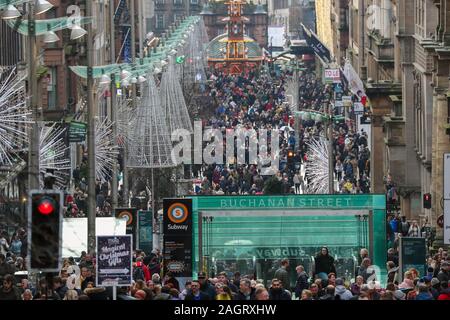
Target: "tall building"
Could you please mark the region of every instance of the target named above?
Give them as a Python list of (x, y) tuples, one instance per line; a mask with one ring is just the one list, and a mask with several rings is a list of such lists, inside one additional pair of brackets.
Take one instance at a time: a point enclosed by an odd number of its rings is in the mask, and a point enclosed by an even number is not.
[(208, 1), (206, 0), (154, 0), (154, 16), (151, 20), (151, 24), (152, 26), (151, 31), (153, 31), (158, 35), (165, 31), (173, 22), (179, 19), (183, 16), (198, 15), (202, 10), (203, 5)]
[(334, 49), (334, 43), (332, 30), (331, 11), (332, 1), (326, 0), (315, 0), (316, 22), (316, 28), (317, 34), (319, 38), (322, 42), (330, 51), (333, 56), (335, 56)]
[[(333, 43), (333, 54), (342, 61), (344, 57), (348, 59), (364, 83), (371, 111), (372, 141), (371, 159), (372, 193), (387, 192), (387, 185), (394, 186), (399, 199), (401, 214), (411, 219), (427, 219), (433, 227), (437, 225), (437, 220), (443, 213), (443, 154), (450, 151), (450, 84), (449, 80), (450, 60), (450, 0), (405, 0), (401, 1), (385, 0), (354, 0), (348, 2), (348, 7), (345, 1), (327, 1), (332, 6), (328, 8), (324, 1), (316, 1), (318, 32), (323, 42), (327, 44)], [(431, 209), (423, 208), (422, 201), (424, 193), (431, 193), (433, 204)], [(348, 21), (348, 41), (346, 41), (346, 28), (339, 30), (340, 21)], [(332, 27), (331, 39), (324, 32), (330, 23)], [(438, 228), (438, 234), (443, 230)]]
[(291, 39), (297, 39), (302, 37), (301, 31), (301, 23), (311, 30), (315, 31), (316, 27), (315, 18), (315, 0), (268, 0), (269, 25), (274, 26), (285, 26), (287, 35)]
[(23, 61), (24, 47), (24, 40), (22, 36), (16, 32), (12, 30), (10, 26), (8, 26), (4, 20), (0, 19), (0, 67), (5, 66), (10, 66), (15, 65), (21, 61)]

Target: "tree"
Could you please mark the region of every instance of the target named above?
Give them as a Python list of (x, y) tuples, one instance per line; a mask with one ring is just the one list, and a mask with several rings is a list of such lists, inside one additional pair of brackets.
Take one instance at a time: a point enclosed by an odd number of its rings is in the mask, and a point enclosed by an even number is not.
[(269, 195), (282, 195), (283, 193), (283, 185), (281, 181), (275, 176), (272, 176), (270, 179), (266, 180), (265, 184), (264, 185), (264, 194)]

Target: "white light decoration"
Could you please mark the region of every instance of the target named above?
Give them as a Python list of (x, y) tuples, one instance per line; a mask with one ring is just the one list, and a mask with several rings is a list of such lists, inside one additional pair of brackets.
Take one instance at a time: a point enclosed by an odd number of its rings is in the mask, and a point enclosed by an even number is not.
[(162, 75), (160, 89), (161, 97), (164, 113), (166, 117), (169, 131), (172, 132), (178, 129), (184, 129), (190, 132), (193, 131), (191, 122), (181, 86), (179, 82), (179, 76), (176, 71), (174, 62), (172, 57), (170, 57), (168, 68)]
[(112, 132), (112, 128), (113, 122), (111, 122), (106, 118), (103, 120), (99, 120), (98, 117), (95, 121), (95, 164), (96, 178), (102, 182), (107, 182), (111, 177), (111, 168), (113, 167), (113, 163), (117, 161), (118, 151), (118, 147), (116, 146)]
[(313, 140), (308, 143), (308, 157), (306, 165), (306, 171), (305, 175), (309, 178), (308, 180), (307, 191), (308, 194), (327, 194), (329, 191), (329, 184), (328, 179), (329, 173), (328, 150), (328, 146), (327, 142), (323, 137), (317, 140)]
[(155, 83), (153, 75), (147, 75), (148, 80), (143, 86), (141, 99), (136, 108), (136, 119), (138, 119), (131, 128), (132, 142), (129, 147), (127, 166), (135, 168), (154, 168), (173, 167), (171, 156), (171, 131), (168, 129), (165, 117), (165, 113), (162, 105), (158, 90)]
[(44, 179), (48, 174), (52, 174), (55, 179), (54, 187), (58, 189), (64, 189), (67, 185), (70, 179), (71, 165), (70, 156), (69, 152), (70, 148), (65, 142), (66, 129), (58, 126), (56, 122), (49, 126), (45, 126), (43, 122), (40, 126), (39, 155), (40, 188), (44, 188)]
[(26, 76), (18, 76), (15, 68), (9, 68), (4, 70), (0, 69), (0, 165), (12, 165), (15, 159), (17, 158), (16, 153), (24, 147), (28, 143), (27, 134), (28, 125), (32, 123), (31, 118), (32, 114), (26, 104), (26, 95), (25, 82)]

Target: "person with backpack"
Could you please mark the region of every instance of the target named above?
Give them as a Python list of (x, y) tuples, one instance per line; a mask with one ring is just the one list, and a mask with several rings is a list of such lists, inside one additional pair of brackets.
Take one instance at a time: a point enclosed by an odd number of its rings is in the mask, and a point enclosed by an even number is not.
[(142, 257), (138, 257), (134, 266), (133, 271), (133, 281), (142, 280), (146, 282), (152, 279), (151, 278), (150, 272), (147, 266), (143, 263), (143, 259)]

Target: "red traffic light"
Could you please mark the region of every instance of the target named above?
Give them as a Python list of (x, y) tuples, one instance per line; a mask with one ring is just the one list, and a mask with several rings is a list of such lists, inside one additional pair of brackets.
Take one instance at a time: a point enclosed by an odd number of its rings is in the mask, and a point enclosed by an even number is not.
[(429, 194), (425, 194), (425, 200), (428, 201), (430, 200), (430, 195)]
[(49, 199), (44, 199), (38, 204), (37, 208), (39, 212), (40, 213), (44, 215), (48, 215), (52, 213), (55, 209), (55, 206), (53, 202)]

